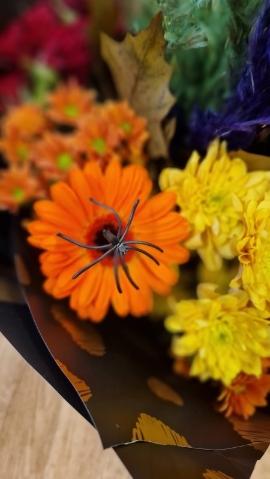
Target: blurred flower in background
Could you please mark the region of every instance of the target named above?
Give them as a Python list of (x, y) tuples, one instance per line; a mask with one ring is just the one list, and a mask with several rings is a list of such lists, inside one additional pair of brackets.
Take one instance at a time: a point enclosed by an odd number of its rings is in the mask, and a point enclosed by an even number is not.
[[(86, 162), (94, 162), (100, 165), (104, 171), (111, 162), (117, 162), (125, 165), (132, 163), (146, 164), (147, 157), (145, 149), (149, 136), (146, 119), (137, 116), (127, 102), (115, 101), (100, 103), (96, 101), (96, 91), (82, 87), (74, 78), (61, 84), (51, 92), (44, 95), (43, 104), (33, 101), (24, 102), (17, 106), (9, 107), (6, 113), (2, 116), (0, 132), (0, 151), (3, 155), (5, 170), (1, 170), (0, 209), (14, 212), (22, 205), (41, 196), (48, 197), (51, 184), (59, 180), (66, 181), (70, 170), (74, 168), (82, 168)], [(22, 191), (21, 178), (25, 178), (27, 171), (31, 180), (28, 186), (23, 188), (24, 194), (13, 194), (14, 190)], [(34, 184), (39, 186), (34, 189)]]
[(9, 23), (0, 34), (0, 63), (1, 67), (0, 86), (0, 105), (2, 110), (9, 104), (18, 101), (29, 88), (33, 87), (33, 92), (37, 99), (41, 99), (44, 92), (57, 83), (58, 78), (64, 78), (75, 77), (80, 83), (86, 83), (91, 59), (91, 54), (88, 46), (87, 33), (89, 18), (81, 7), (74, 1), (70, 7), (63, 2), (57, 2), (39, 1), (20, 16)]

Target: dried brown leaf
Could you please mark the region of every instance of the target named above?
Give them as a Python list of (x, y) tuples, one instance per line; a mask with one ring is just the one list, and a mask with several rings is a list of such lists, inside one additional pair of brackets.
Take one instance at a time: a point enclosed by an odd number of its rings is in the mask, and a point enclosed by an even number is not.
[(165, 117), (176, 100), (169, 90), (169, 83), (172, 73), (173, 68), (164, 59), (164, 54), (166, 43), (164, 39), (162, 25), (162, 16), (159, 12), (154, 18), (147, 29), (140, 31), (135, 37), (128, 33), (122, 42), (117, 42), (108, 37), (106, 34), (102, 34), (101, 41), (101, 53), (103, 58), (107, 63), (112, 73), (117, 90), (121, 99), (126, 99), (138, 115), (145, 117), (148, 121), (148, 127), (151, 137), (149, 152), (152, 157), (167, 156), (167, 143), (161, 126), (161, 122)]

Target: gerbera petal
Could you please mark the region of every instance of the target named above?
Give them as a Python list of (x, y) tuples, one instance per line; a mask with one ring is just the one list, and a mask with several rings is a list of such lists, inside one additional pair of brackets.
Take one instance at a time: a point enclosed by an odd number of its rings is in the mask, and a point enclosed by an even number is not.
[(117, 289), (115, 283), (112, 289), (112, 297), (111, 299), (112, 305), (115, 311), (118, 316), (122, 317), (126, 316), (129, 312), (130, 311), (129, 300), (129, 283), (122, 270), (120, 270), (119, 273), (119, 277), (120, 283), (122, 290), (122, 294), (119, 293)]
[(153, 274), (153, 271), (149, 265), (144, 264), (143, 273), (144, 278), (146, 283), (155, 293), (163, 295), (168, 295), (170, 292), (170, 285), (163, 281), (163, 279)]
[[(46, 286), (49, 293), (58, 298), (70, 296), (70, 307), (75, 310), (82, 319), (88, 318), (94, 321), (100, 321), (107, 313), (110, 302), (119, 316), (126, 316), (129, 312), (136, 316), (147, 314), (151, 310), (153, 302), (152, 290), (168, 295), (171, 286), (177, 281), (177, 274), (168, 263), (184, 262), (188, 257), (188, 253), (179, 243), (179, 239), (187, 237), (187, 221), (171, 210), (175, 202), (173, 193), (161, 193), (155, 202), (153, 198), (139, 225), (136, 222), (147, 203), (152, 184), (145, 169), (135, 165), (123, 168), (118, 164), (110, 164), (104, 173), (96, 163), (88, 163), (83, 170), (73, 169), (69, 175), (69, 186), (63, 183), (57, 183), (52, 188), (52, 201), (36, 202), (35, 209), (39, 219), (31, 223), (29, 227), (30, 234), (29, 242), (46, 250), (40, 257), (42, 272), (53, 281)], [(140, 287), (138, 292), (134, 287), (119, 264), (119, 278), (123, 294), (119, 293), (115, 284), (113, 254), (108, 254), (102, 257), (102, 251), (89, 251), (55, 234), (59, 231), (69, 238), (92, 247), (103, 245), (104, 236), (103, 232), (104, 228), (114, 232), (117, 227), (117, 222), (113, 215), (98, 205), (89, 202), (89, 197), (115, 210), (120, 217), (123, 225), (128, 221), (135, 200), (141, 200), (125, 240), (156, 242), (159, 247), (164, 249), (164, 254), (142, 244), (142, 249), (158, 258), (160, 266), (155, 265), (150, 258), (131, 250), (127, 252), (124, 259), (133, 280)], [(98, 262), (87, 269), (73, 281), (72, 276), (95, 260)]]
[(79, 309), (82, 308), (87, 308), (90, 303), (95, 299), (99, 289), (102, 277), (101, 273), (102, 269), (99, 264), (90, 270), (84, 275), (82, 275), (82, 281), (80, 285), (80, 288), (77, 305)]
[(69, 214), (76, 211), (76, 217), (78, 221), (83, 225), (87, 219), (86, 212), (81, 207), (80, 201), (74, 192), (66, 183), (60, 181), (51, 187), (50, 192), (52, 200), (60, 207)]
[(100, 169), (99, 165), (94, 162), (90, 162), (88, 163), (87, 163), (84, 169), (85, 177), (89, 186), (89, 189), (91, 193), (90, 196), (94, 199), (102, 203), (104, 203), (105, 193), (105, 183), (101, 168)]
[(153, 285), (147, 284), (146, 278), (142, 274), (141, 265), (138, 260), (134, 259), (131, 263), (129, 268), (131, 276), (135, 283), (139, 285), (140, 290), (136, 290), (130, 283), (129, 286), (128, 291), (130, 310), (131, 314), (135, 316), (140, 316), (148, 314), (152, 308), (153, 302), (153, 297), (151, 289)]
[(69, 230), (75, 227), (80, 228), (80, 224), (76, 217), (76, 210), (73, 215), (67, 212), (64, 209), (53, 202), (48, 200), (42, 200), (34, 203), (34, 209), (36, 213), (41, 220), (58, 226), (58, 228), (66, 228)]
[(76, 194), (80, 202), (80, 208), (83, 209), (88, 219), (93, 215), (93, 204), (88, 200), (92, 195), (90, 188), (85, 175), (80, 169), (75, 169), (70, 172), (69, 177), (69, 182), (70, 186)]
[(106, 169), (105, 174), (105, 192), (106, 196), (105, 201), (106, 205), (116, 207), (116, 203), (120, 188), (121, 182), (121, 168), (119, 164), (115, 162), (111, 162)]
[(160, 262), (159, 266), (152, 265), (152, 261), (143, 255), (140, 255), (140, 261), (145, 265), (143, 266), (149, 269), (150, 268), (153, 275), (162, 280), (169, 285), (174, 285), (177, 281), (178, 277), (177, 273), (173, 270), (171, 266), (166, 263), (162, 262)]
[(97, 291), (96, 297), (94, 301), (94, 310), (95, 314), (92, 315), (92, 320), (97, 322), (101, 321), (106, 314), (108, 310), (110, 302), (113, 286), (113, 274), (111, 268), (103, 268), (102, 275), (102, 280), (99, 287)]
[(138, 213), (148, 197), (152, 188), (152, 184), (151, 180), (147, 176), (147, 172), (144, 168), (137, 165), (132, 165), (125, 167), (122, 171), (121, 181), (119, 188), (120, 190), (115, 202), (114, 208), (119, 211), (125, 220), (127, 220), (131, 211), (133, 205), (137, 199), (140, 199), (140, 203), (137, 209), (137, 213)]
[(79, 270), (83, 267), (86, 266), (87, 262), (85, 261), (85, 257), (80, 257), (82, 258), (78, 259), (69, 265), (66, 266), (64, 270), (59, 276), (57, 279), (56, 285), (58, 289), (65, 288), (66, 286), (70, 286), (74, 287), (77, 280), (78, 279), (72, 279), (72, 276)]
[(173, 192), (163, 192), (155, 195), (151, 198), (149, 200), (138, 213), (136, 219), (136, 224), (141, 225), (156, 221), (160, 220), (168, 214), (176, 204), (177, 199), (177, 195)]

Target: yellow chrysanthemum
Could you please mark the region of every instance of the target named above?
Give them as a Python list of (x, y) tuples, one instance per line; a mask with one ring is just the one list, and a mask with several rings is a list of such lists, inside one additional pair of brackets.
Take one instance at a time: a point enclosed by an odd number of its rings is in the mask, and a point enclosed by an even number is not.
[(189, 249), (197, 249), (200, 256), (209, 270), (216, 271), (222, 266), (222, 258), (230, 259), (234, 257), (230, 244), (232, 236), (241, 230), (241, 218), (238, 211), (236, 211), (232, 202), (232, 193), (236, 194), (241, 198), (245, 198), (250, 188), (256, 189), (256, 191), (263, 192), (269, 187), (269, 172), (247, 172), (246, 163), (237, 157), (231, 160), (226, 150), (226, 143), (219, 144), (217, 139), (209, 145), (206, 157), (200, 163), (200, 158), (197, 152), (193, 152), (184, 170), (173, 168), (165, 168), (160, 175), (160, 188), (164, 191), (173, 191), (177, 193), (177, 203), (181, 209), (181, 215), (187, 218), (190, 225), (190, 235), (186, 245)]
[(243, 225), (242, 232), (236, 239), (235, 244), (240, 266), (238, 274), (231, 282), (230, 287), (243, 287), (256, 307), (262, 311), (266, 310), (270, 311), (270, 285), (269, 281), (270, 273), (270, 193), (265, 193), (264, 197), (251, 190), (244, 202), (235, 196), (233, 198), (235, 208), (242, 217)]
[(228, 387), (240, 372), (259, 377), (262, 372), (261, 358), (270, 356), (270, 322), (266, 319), (269, 315), (248, 305), (249, 298), (245, 291), (233, 291), (225, 295), (220, 295), (215, 292), (216, 285), (206, 283), (198, 285), (198, 300), (181, 301), (177, 304), (174, 315), (167, 318), (165, 324), (167, 329), (173, 333), (184, 333), (180, 336), (174, 336), (172, 344), (172, 351), (178, 357), (188, 356), (193, 357), (190, 373), (191, 376), (197, 376), (203, 381), (210, 378), (221, 381)]

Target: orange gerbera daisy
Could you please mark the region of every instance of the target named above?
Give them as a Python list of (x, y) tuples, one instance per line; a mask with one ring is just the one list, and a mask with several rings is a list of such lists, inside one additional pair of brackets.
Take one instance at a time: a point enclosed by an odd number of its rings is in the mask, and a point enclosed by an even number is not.
[(31, 200), (38, 198), (42, 198), (44, 195), (38, 179), (32, 174), (27, 165), (25, 165), (20, 167), (13, 165), (7, 170), (3, 170), (0, 174), (0, 210), (9, 210), (12, 212), (16, 212), (20, 205), (24, 204)]
[(122, 138), (123, 144), (124, 155), (129, 162), (141, 163), (145, 161), (145, 156), (143, 152), (146, 143), (150, 136), (147, 130), (147, 119), (137, 116), (126, 101), (122, 102), (107, 102), (104, 107), (103, 112), (108, 118), (111, 123), (118, 129)]
[(66, 124), (76, 126), (82, 117), (90, 113), (93, 109), (96, 92), (93, 90), (85, 90), (74, 80), (72, 80), (67, 83), (60, 85), (56, 90), (47, 96), (47, 114), (50, 119), (57, 123)]
[(221, 412), (225, 412), (225, 416), (229, 418), (232, 414), (236, 414), (242, 416), (246, 419), (254, 414), (257, 406), (266, 406), (267, 404), (266, 397), (270, 391), (270, 374), (263, 373), (260, 378), (242, 373), (240, 373), (229, 387), (223, 386), (220, 394), (217, 400), (223, 403), (217, 408)]
[(75, 136), (74, 143), (79, 151), (85, 155), (87, 161), (96, 161), (103, 169), (110, 161), (120, 161), (120, 158), (116, 152), (121, 143), (121, 135), (119, 129), (116, 129), (111, 123), (108, 117), (99, 114), (88, 116), (86, 120), (80, 124), (80, 128)]
[(70, 169), (79, 164), (79, 155), (74, 151), (72, 138), (55, 133), (48, 132), (44, 135), (43, 139), (39, 140), (35, 145), (32, 151), (32, 155), (31, 156), (34, 163), (41, 172), (43, 178), (50, 181), (65, 180)]
[(41, 108), (37, 105), (29, 103), (25, 103), (21, 105), (13, 108), (5, 115), (2, 121), (2, 131), (5, 136), (11, 136), (16, 135), (26, 140), (30, 140), (34, 138), (43, 133), (43, 132), (48, 126), (48, 122)]
[[(70, 297), (70, 305), (83, 320), (89, 318), (95, 321), (101, 321), (107, 313), (110, 302), (119, 316), (125, 316), (129, 313), (138, 316), (147, 314), (152, 309), (152, 291), (165, 295), (169, 294), (171, 285), (176, 283), (178, 276), (171, 264), (187, 262), (189, 255), (188, 251), (179, 244), (180, 240), (185, 239), (188, 233), (188, 223), (177, 213), (171, 211), (175, 204), (176, 196), (173, 192), (160, 193), (148, 199), (152, 186), (146, 169), (137, 165), (131, 165), (123, 168), (117, 163), (110, 163), (104, 174), (96, 163), (90, 162), (82, 169), (74, 169), (70, 172), (68, 183), (59, 182), (51, 187), (52, 201), (42, 201), (35, 203), (34, 208), (39, 220), (28, 223), (28, 229), (30, 233), (29, 241), (32, 245), (48, 250), (40, 255), (41, 270), (47, 278), (44, 284), (45, 291), (57, 298)], [(122, 268), (118, 268), (119, 278), (123, 294), (119, 294), (114, 276), (114, 260), (111, 254), (80, 275), (78, 279), (73, 280), (72, 275), (103, 255), (97, 251), (80, 247), (64, 240), (56, 235), (59, 231), (70, 238), (85, 245), (98, 246), (109, 245), (102, 234), (105, 229), (115, 234), (118, 229), (118, 223), (114, 214), (89, 201), (89, 196), (115, 210), (121, 219), (123, 229), (125, 228), (135, 200), (139, 198), (140, 202), (126, 236), (127, 241), (141, 240), (151, 242), (154, 237), (157, 247), (162, 248), (163, 253), (155, 250), (155, 256), (161, 265), (153, 265), (148, 257), (136, 251), (128, 251), (125, 255), (125, 262), (131, 276), (140, 289), (136, 290), (128, 280)], [(148, 247), (144, 246), (145, 251), (149, 251)]]
[(8, 136), (0, 140), (0, 150), (4, 156), (5, 160), (9, 163), (22, 164), (29, 161), (31, 149), (33, 142), (29, 140), (21, 138), (17, 131), (16, 133)]

